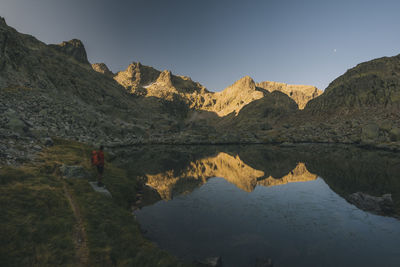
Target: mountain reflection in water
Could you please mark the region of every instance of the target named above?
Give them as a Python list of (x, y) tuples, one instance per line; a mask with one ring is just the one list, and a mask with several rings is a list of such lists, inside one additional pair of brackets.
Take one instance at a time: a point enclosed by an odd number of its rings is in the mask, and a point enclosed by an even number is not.
[(400, 259), (400, 221), (394, 218), (375, 215), (358, 209), (344, 199), (347, 195), (359, 191), (378, 196), (391, 192), (395, 205), (396, 213), (399, 214), (400, 170), (400, 155), (391, 152), (366, 150), (354, 147), (314, 145), (302, 145), (294, 147), (261, 146), (231, 146), (167, 147), (135, 148), (125, 152), (126, 168), (132, 175), (141, 176), (158, 194), (159, 198), (135, 213), (148, 238), (178, 257), (190, 261), (216, 255), (221, 256), (225, 266), (255, 266), (256, 259), (271, 258), (277, 266), (398, 266)]
[[(284, 176), (280, 178), (276, 178), (268, 175), (263, 171), (255, 169), (243, 162), (238, 155), (234, 156), (221, 152), (215, 156), (202, 159), (192, 162), (184, 169), (177, 174), (172, 170), (156, 174), (146, 174), (147, 180), (147, 184), (158, 192), (163, 199), (168, 200), (172, 198), (174, 188), (179, 184), (182, 188), (182, 184), (191, 185), (200, 185), (206, 183), (209, 178), (217, 177), (221, 177), (245, 191), (250, 193), (257, 185), (268, 186), (272, 186), (285, 184), (293, 182), (303, 182), (317, 179), (317, 175), (310, 173), (307, 169), (304, 163), (298, 163), (294, 169)], [(188, 190), (192, 189), (189, 186)]]

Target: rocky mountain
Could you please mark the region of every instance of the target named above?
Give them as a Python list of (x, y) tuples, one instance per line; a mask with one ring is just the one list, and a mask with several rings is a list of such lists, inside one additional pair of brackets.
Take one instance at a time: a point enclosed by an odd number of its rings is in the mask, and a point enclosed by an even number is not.
[(188, 77), (173, 74), (169, 71), (160, 71), (140, 63), (132, 63), (123, 71), (113, 74), (104, 63), (89, 64), (87, 54), (81, 41), (75, 39), (56, 45), (48, 45), (29, 35), (22, 34), (7, 25), (1, 17), (0, 22), (0, 134), (0, 161), (6, 163), (30, 160), (35, 153), (54, 136), (94, 144), (102, 143), (110, 146), (153, 143), (172, 144), (278, 143), (312, 142), (361, 144), (389, 149), (400, 149), (400, 56), (380, 58), (360, 64), (332, 82), (324, 93), (312, 86), (299, 86), (273, 82), (256, 83), (247, 75), (220, 92), (210, 92), (204, 86)]
[(351, 143), (360, 143), (368, 145), (378, 145), (385, 148), (396, 149), (400, 140), (400, 55), (392, 57), (383, 57), (359, 64), (332, 82), (321, 96), (310, 101), (306, 106), (303, 121), (309, 118), (313, 118), (307, 123), (315, 125), (323, 120), (324, 128), (331, 129), (327, 132), (334, 132), (336, 140)]
[(359, 64), (355, 67), (349, 70), (344, 74), (333, 81), (326, 89), (323, 95), (317, 99), (311, 101), (307, 107), (308, 110), (320, 113), (333, 112), (367, 108), (400, 109), (400, 55), (392, 57), (383, 57)]
[(0, 134), (1, 138), (0, 142), (2, 162), (13, 162), (17, 159), (21, 161), (27, 160), (46, 143), (46, 138), (57, 137), (72, 139), (90, 143), (134, 143), (150, 138), (150, 133), (155, 135), (161, 132), (174, 130), (184, 112), (174, 105), (168, 104), (164, 100), (155, 98), (135, 98), (109, 76), (93, 71), (92, 66), (88, 63), (84, 47), (80, 41), (74, 40), (57, 45), (47, 45), (31, 36), (19, 33), (0, 19)]

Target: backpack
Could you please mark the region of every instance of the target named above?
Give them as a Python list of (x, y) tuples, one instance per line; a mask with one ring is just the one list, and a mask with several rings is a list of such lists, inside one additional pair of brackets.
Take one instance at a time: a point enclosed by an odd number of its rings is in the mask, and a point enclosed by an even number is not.
[(99, 162), (98, 155), (97, 151), (93, 150), (92, 153), (91, 161), (92, 165), (98, 165)]

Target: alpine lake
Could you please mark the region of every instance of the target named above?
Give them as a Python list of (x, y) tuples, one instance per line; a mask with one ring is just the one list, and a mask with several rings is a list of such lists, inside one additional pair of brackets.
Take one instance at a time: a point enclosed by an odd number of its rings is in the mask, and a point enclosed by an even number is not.
[[(142, 179), (147, 188), (143, 199), (132, 205), (133, 213), (139, 222), (145, 237), (185, 262), (191, 263), (213, 257), (220, 257), (223, 266), (396, 266), (400, 265), (400, 153), (339, 145), (315, 145), (305, 144), (292, 146), (244, 145), (216, 146), (159, 146), (126, 148), (118, 152), (119, 157), (115, 160), (132, 175)], [(393, 200), (393, 210), (382, 212), (363, 210), (348, 201), (350, 194), (361, 192), (366, 195), (379, 197), (390, 193)]]

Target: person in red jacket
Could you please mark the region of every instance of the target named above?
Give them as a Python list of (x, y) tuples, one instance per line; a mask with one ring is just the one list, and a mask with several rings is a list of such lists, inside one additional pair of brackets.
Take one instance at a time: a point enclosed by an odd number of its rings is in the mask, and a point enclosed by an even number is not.
[(97, 167), (98, 177), (98, 186), (104, 186), (104, 184), (102, 182), (102, 178), (104, 170), (104, 154), (103, 150), (104, 148), (101, 144), (99, 151), (92, 151), (92, 165), (96, 166)]

